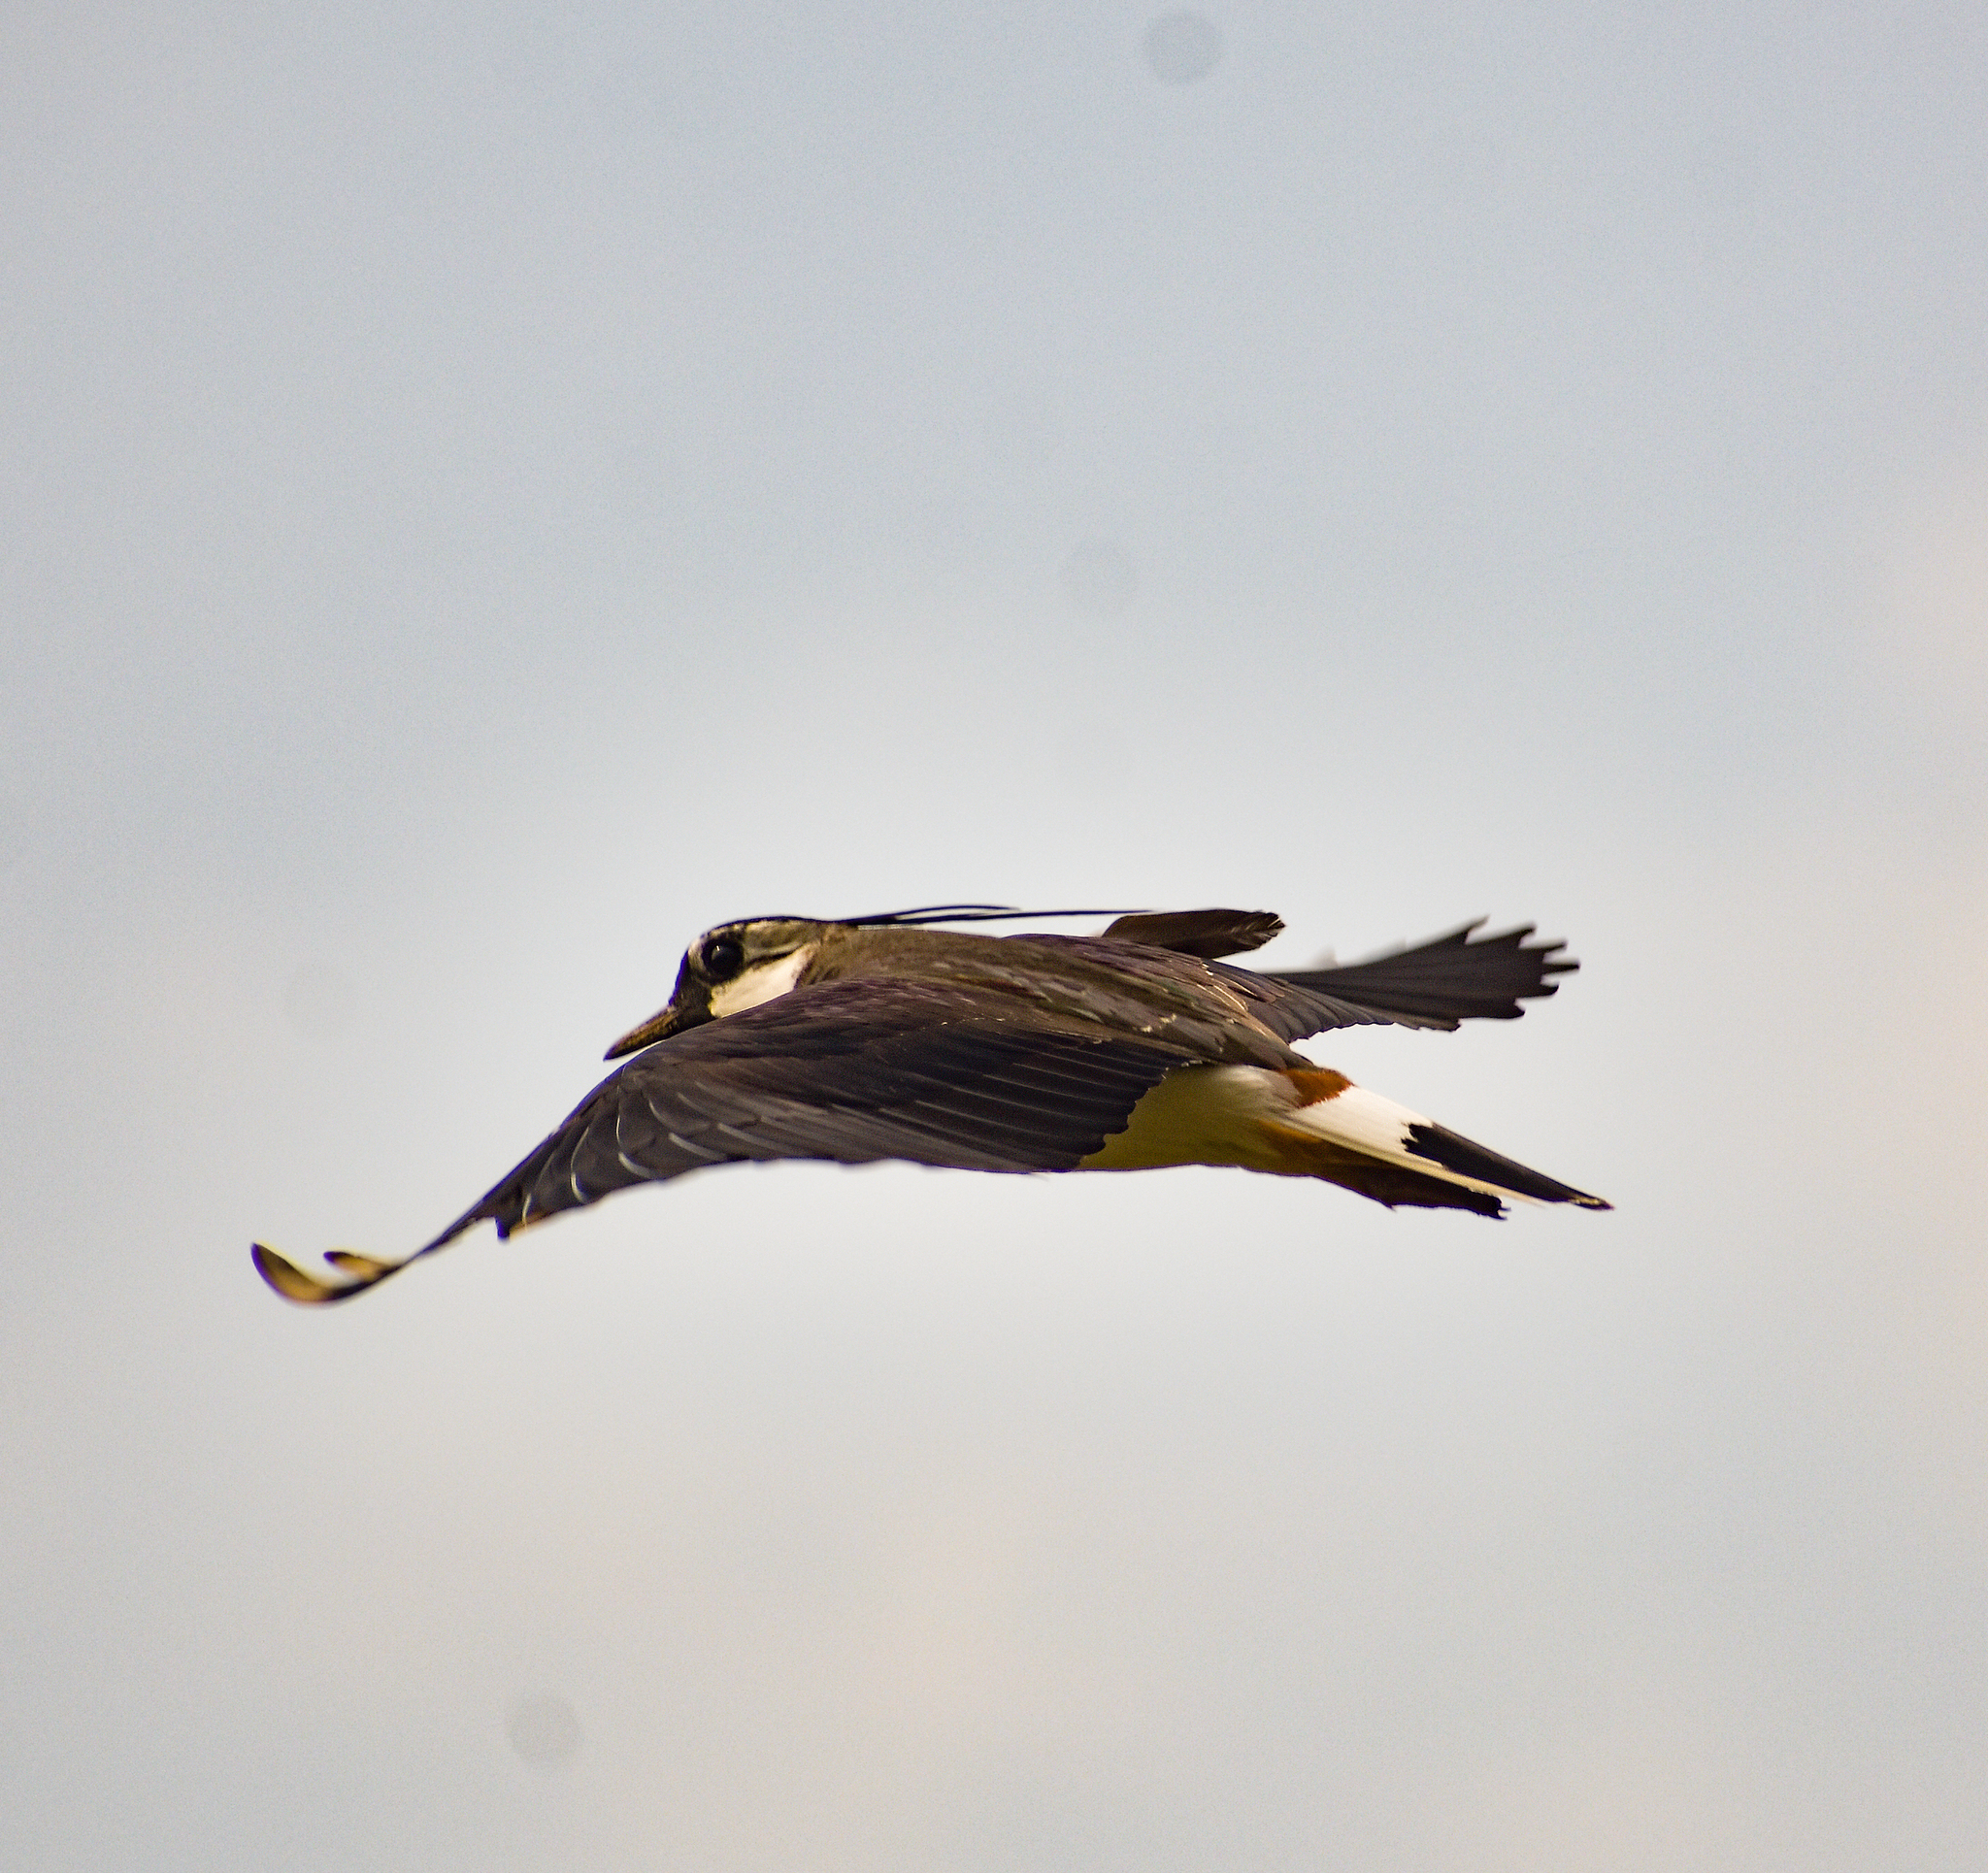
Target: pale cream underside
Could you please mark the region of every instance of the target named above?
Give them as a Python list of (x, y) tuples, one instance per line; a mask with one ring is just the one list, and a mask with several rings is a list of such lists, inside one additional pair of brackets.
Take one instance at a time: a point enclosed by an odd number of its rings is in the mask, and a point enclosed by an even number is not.
[(1243, 1067), (1186, 1067), (1174, 1069), (1139, 1101), (1125, 1130), (1109, 1137), (1103, 1148), (1080, 1161), (1079, 1169), (1125, 1170), (1186, 1165), (1237, 1166), (1265, 1170), (1276, 1168), (1278, 1155), (1264, 1128), (1266, 1121), (1287, 1122), (1298, 1097), (1285, 1075), (1267, 1069)]
[(806, 944), (785, 956), (750, 967), (713, 990), (711, 1004), (712, 1014), (719, 1019), (765, 1003), (792, 990), (815, 951), (815, 944)]

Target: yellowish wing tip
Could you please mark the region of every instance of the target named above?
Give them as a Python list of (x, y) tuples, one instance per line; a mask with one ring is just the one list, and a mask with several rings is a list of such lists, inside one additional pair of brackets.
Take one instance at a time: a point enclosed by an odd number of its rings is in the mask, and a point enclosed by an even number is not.
[(258, 1274), (277, 1295), (299, 1305), (322, 1305), (349, 1298), (396, 1271), (401, 1265), (384, 1263), (345, 1251), (331, 1251), (325, 1259), (356, 1278), (345, 1283), (331, 1283), (307, 1273), (263, 1244), (251, 1244), (251, 1257)]

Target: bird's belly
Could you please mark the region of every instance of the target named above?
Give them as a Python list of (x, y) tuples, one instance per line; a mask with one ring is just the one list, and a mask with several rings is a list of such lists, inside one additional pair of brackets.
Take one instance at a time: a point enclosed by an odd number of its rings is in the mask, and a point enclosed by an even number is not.
[(1079, 1170), (1125, 1170), (1188, 1165), (1236, 1166), (1262, 1170), (1284, 1170), (1289, 1146), (1271, 1127), (1301, 1103), (1302, 1094), (1290, 1074), (1273, 1069), (1237, 1066), (1176, 1068), (1138, 1101), (1124, 1130), (1108, 1137), (1103, 1147), (1080, 1161)]

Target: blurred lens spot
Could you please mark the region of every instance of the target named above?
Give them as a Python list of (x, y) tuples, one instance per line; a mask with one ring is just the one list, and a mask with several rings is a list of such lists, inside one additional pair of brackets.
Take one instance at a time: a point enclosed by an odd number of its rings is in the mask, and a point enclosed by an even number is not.
[(1220, 59), (1223, 45), (1221, 33), (1212, 22), (1194, 13), (1180, 12), (1160, 16), (1149, 23), (1143, 38), (1143, 56), (1156, 77), (1167, 83), (1187, 84), (1206, 77)]
[(315, 960), (301, 965), (292, 974), (284, 992), (283, 1004), (286, 1017), (299, 1034), (314, 1039), (336, 1038), (349, 1031), (357, 1016), (357, 997), (349, 980), (331, 965)]
[(572, 1707), (562, 1698), (552, 1694), (539, 1693), (520, 1698), (511, 1711), (506, 1731), (514, 1753), (526, 1761), (555, 1766), (572, 1758), (581, 1740), (581, 1731)]
[(1110, 542), (1088, 541), (1080, 542), (1063, 563), (1059, 575), (1069, 597), (1081, 610), (1095, 617), (1111, 617), (1123, 612), (1132, 603), (1139, 589), (1139, 577), (1125, 555)]

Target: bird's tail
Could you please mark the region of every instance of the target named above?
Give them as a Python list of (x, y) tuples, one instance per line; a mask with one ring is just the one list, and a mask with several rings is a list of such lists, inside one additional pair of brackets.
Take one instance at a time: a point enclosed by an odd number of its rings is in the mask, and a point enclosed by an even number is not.
[(1282, 1072), (1295, 1097), (1289, 1107), (1261, 1121), (1284, 1174), (1316, 1176), (1390, 1206), (1452, 1207), (1501, 1217), (1507, 1199), (1605, 1210), (1613, 1207), (1603, 1199), (1568, 1186), (1488, 1149), (1327, 1068)]

